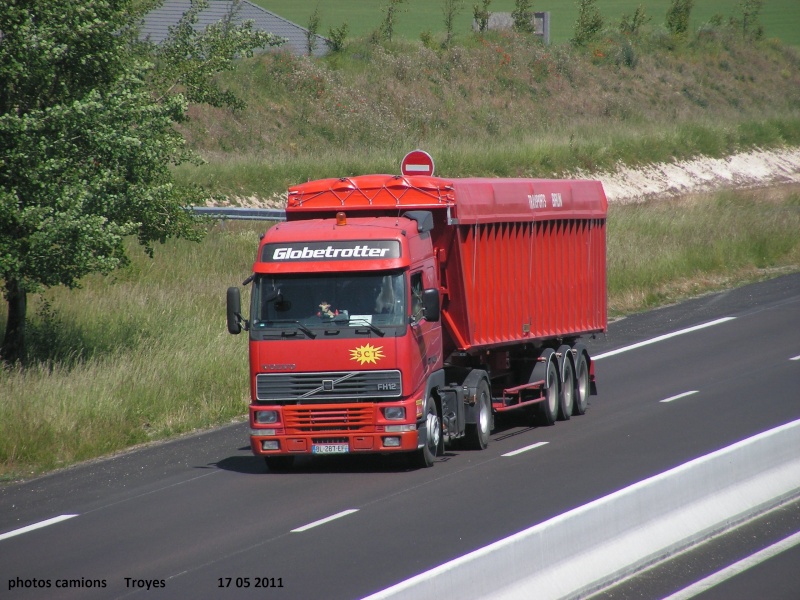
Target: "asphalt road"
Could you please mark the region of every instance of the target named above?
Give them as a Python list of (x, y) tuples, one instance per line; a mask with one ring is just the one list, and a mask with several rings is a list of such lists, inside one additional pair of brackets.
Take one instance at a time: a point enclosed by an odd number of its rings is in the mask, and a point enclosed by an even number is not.
[[(300, 461), (293, 473), (272, 474), (248, 450), (246, 425), (242, 423), (65, 470), (46, 477), (0, 488), (0, 595), (4, 598), (359, 598), (631, 484), (758, 433), (800, 418), (800, 359), (800, 303), (800, 273), (613, 322), (607, 335), (588, 344), (596, 362), (599, 395), (592, 398), (587, 414), (546, 428), (519, 421), (500, 422), (486, 451), (450, 451), (430, 470), (409, 470), (402, 459), (350, 456)], [(800, 579), (783, 553), (771, 563), (770, 579), (788, 578), (790, 589), (800, 598)], [(634, 344), (707, 323), (715, 324), (616, 353)], [(61, 521), (31, 530), (18, 530), (62, 515)]]

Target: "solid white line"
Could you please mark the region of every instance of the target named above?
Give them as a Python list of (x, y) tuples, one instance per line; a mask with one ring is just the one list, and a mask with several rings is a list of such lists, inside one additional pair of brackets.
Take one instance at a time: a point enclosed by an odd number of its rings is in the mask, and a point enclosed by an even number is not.
[(800, 355), (790, 358), (790, 361), (799, 361), (800, 359)]
[(501, 456), (508, 457), (516, 455), (548, 444), (548, 442), (540, 442), (506, 453)]
[(793, 547), (800, 544), (800, 531), (783, 540), (729, 566), (685, 588), (666, 598), (663, 600), (686, 600), (700, 594), (721, 583)]
[(291, 530), (292, 533), (302, 532), (326, 523), (340, 518), (359, 511), (356, 509), (349, 509), (336, 514), (317, 521), (311, 523), (301, 527)]
[(604, 353), (593, 357), (593, 361), (618, 354), (681, 335), (736, 319), (736, 317), (726, 317), (720, 319), (671, 333), (663, 335), (628, 346)]
[(659, 402), (663, 403), (667, 403), (698, 393), (695, 389), (694, 391), (690, 391), (670, 397), (659, 401)]
[(66, 520), (79, 516), (76, 514), (67, 514), (55, 517), (24, 527), (2, 534), (0, 534), (0, 540), (2, 540), (16, 536)]

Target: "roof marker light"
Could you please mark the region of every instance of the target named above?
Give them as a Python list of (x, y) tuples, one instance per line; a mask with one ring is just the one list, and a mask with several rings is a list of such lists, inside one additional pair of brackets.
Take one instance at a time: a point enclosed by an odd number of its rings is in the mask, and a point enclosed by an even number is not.
[(342, 226), (346, 225), (346, 215), (345, 213), (340, 211), (336, 213), (336, 225), (338, 226)]

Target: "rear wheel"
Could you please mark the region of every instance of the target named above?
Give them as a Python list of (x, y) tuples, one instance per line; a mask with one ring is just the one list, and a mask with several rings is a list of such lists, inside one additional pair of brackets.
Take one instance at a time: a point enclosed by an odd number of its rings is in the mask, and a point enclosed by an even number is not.
[(265, 461), (267, 468), (272, 472), (284, 472), (290, 470), (294, 464), (295, 456), (266, 456)]
[(468, 449), (483, 450), (488, 446), (489, 438), (492, 426), (492, 419), (491, 396), (489, 386), (485, 379), (482, 379), (477, 387), (476, 396), (476, 401), (478, 412), (477, 424), (468, 424), (466, 427), (466, 441)]
[(546, 372), (547, 376), (546, 378), (545, 399), (538, 403), (539, 409), (539, 416), (544, 424), (549, 426), (554, 424), (558, 416), (559, 407), (560, 385), (560, 381), (555, 360), (549, 360)]
[(591, 390), (590, 383), (589, 368), (585, 353), (579, 351), (577, 357), (575, 394), (573, 414), (578, 415), (584, 415), (588, 406), (588, 400)]
[(574, 401), (575, 379), (573, 365), (570, 354), (570, 347), (564, 346), (558, 350), (562, 361), (562, 378), (559, 397), (559, 410), (558, 419), (564, 421), (570, 419), (574, 409)]
[(425, 405), (425, 422), (424, 429), (426, 438), (425, 444), (414, 453), (414, 458), (413, 462), (417, 467), (426, 468), (433, 466), (437, 453), (441, 439), (441, 423), (436, 404), (432, 397), (428, 396)]

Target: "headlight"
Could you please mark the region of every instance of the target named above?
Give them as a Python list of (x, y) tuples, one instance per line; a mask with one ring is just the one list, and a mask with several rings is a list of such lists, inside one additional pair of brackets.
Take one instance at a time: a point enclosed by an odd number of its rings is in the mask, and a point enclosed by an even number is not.
[(405, 420), (405, 407), (387, 407), (383, 409), (384, 413), (384, 417), (388, 420)]
[(278, 422), (278, 412), (273, 410), (266, 411), (255, 411), (255, 422), (258, 424), (269, 424)]

